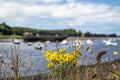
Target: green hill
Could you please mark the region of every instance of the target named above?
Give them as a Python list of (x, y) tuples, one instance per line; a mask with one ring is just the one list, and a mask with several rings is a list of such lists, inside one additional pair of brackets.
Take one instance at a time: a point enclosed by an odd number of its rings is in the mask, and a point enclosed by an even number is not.
[[(47, 36), (45, 35), (49, 36), (47, 35), (55, 36), (56, 34), (60, 36), (81, 36), (82, 32), (80, 31), (77, 32), (76, 30), (72, 29), (57, 30), (49, 30), (35, 29), (30, 28), (26, 27), (22, 27), (16, 26), (13, 27), (8, 25), (5, 23), (1, 23), (0, 26), (0, 35), (18, 35), (23, 36), (24, 31), (25, 32), (29, 32), (34, 34), (32, 35), (40, 34), (38, 35)], [(83, 34), (87, 37), (116, 37), (117, 35), (115, 33), (107, 35), (105, 34), (93, 34), (89, 32), (87, 32)]]

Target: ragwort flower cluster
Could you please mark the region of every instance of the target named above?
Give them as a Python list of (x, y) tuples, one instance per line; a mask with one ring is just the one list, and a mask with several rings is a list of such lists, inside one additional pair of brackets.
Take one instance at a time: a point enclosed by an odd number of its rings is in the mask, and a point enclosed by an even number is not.
[(54, 52), (50, 50), (46, 51), (45, 55), (46, 57), (46, 59), (49, 63), (47, 67), (50, 69), (55, 67), (59, 65), (61, 66), (65, 65), (69, 65), (67, 66), (72, 65), (76, 65), (77, 63), (77, 59), (79, 59), (79, 58), (82, 54), (79, 49), (74, 50), (72, 53), (66, 53), (66, 49), (64, 48), (60, 49), (58, 50), (60, 51), (56, 51)]

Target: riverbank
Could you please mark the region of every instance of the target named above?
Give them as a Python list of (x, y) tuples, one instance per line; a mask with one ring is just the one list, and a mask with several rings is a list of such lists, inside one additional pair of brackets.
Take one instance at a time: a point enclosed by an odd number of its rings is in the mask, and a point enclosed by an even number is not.
[(23, 36), (17, 35), (0, 35), (0, 39), (9, 39), (14, 38), (19, 39), (23, 39)]
[(68, 37), (65, 39), (69, 41), (73, 40), (73, 41), (77, 39), (82, 40), (89, 40), (87, 39), (96, 40), (101, 40), (111, 38), (116, 38), (114, 37), (83, 37), (85, 38), (77, 37)]
[(23, 36), (17, 35), (0, 35), (0, 42), (12, 42), (12, 39), (19, 39), (23, 41)]

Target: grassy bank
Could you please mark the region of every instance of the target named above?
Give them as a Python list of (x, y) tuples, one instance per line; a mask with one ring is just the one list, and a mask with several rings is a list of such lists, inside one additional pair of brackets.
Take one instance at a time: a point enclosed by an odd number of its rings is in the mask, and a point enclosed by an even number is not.
[(0, 35), (0, 39), (9, 39), (13, 38), (22, 39), (23, 37), (24, 36), (16, 35)]

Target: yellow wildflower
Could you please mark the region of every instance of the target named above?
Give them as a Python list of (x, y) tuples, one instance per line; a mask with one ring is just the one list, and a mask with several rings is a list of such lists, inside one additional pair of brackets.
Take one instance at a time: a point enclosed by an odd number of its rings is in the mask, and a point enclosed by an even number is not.
[(66, 49), (64, 48), (61, 49), (57, 52), (53, 52), (49, 50), (47, 51), (45, 55), (46, 57), (46, 59), (49, 63), (47, 67), (50, 69), (55, 67), (57, 65), (67, 65), (67, 66), (72, 63), (73, 64), (77, 64), (77, 60), (81, 55), (81, 51), (78, 49), (73, 51), (71, 55), (71, 53), (66, 53)]
[(49, 63), (47, 67), (50, 69), (54, 67), (54, 63)]
[(59, 49), (60, 54), (61, 53), (65, 53), (66, 52), (66, 48), (61, 48), (63, 49)]
[(77, 62), (76, 58), (75, 60), (74, 58), (73, 63), (76, 64)]

